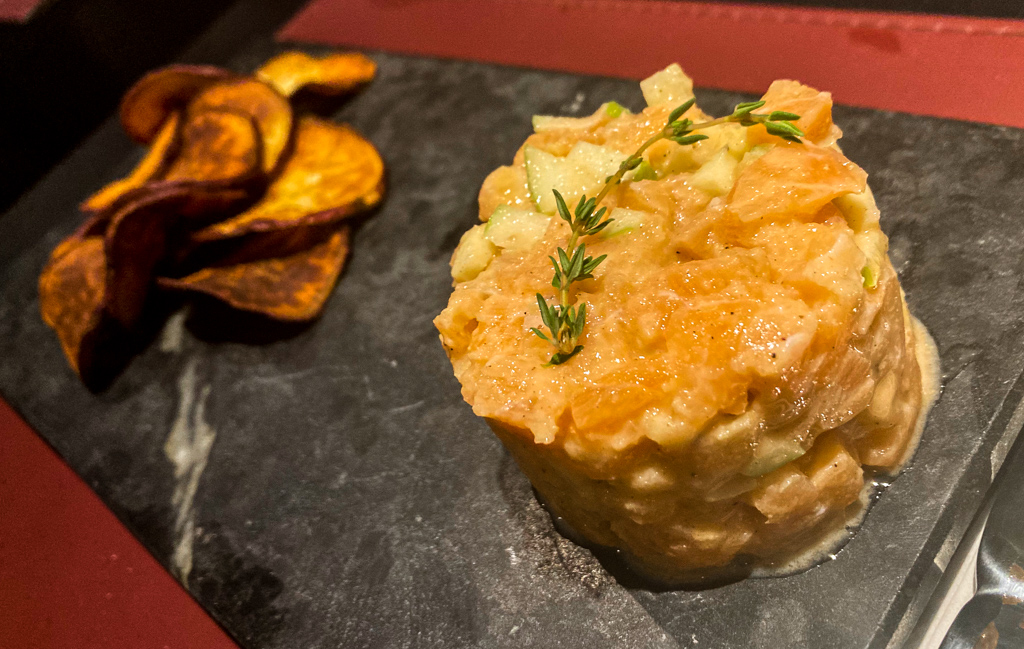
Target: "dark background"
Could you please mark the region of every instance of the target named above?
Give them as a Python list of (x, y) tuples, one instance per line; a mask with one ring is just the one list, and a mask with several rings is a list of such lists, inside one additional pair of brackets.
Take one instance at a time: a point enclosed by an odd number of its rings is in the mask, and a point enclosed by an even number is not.
[(199, 55), (203, 62), (220, 63), (241, 44), (255, 35), (271, 31), (301, 7), (305, 0), (149, 0), (50, 0), (24, 23), (0, 23), (0, 213), (73, 149), (115, 109), (123, 92), (145, 71), (182, 58), (183, 52), (198, 36), (219, 20), (224, 24), (217, 39)]
[[(152, 0), (50, 0), (24, 24), (0, 23), (0, 212), (4, 211), (26, 190), (72, 150), (114, 110), (122, 93), (145, 71), (181, 58), (183, 51), (199, 35), (219, 19), (223, 25), (219, 38), (203, 51), (201, 62), (220, 63), (240, 43), (256, 34), (269, 32), (301, 7), (305, 0)], [(955, 14), (1024, 19), (1024, 2), (996, 0), (795, 0), (786, 4), (876, 10)], [(781, 4), (767, 0), (752, 0), (759, 4)]]

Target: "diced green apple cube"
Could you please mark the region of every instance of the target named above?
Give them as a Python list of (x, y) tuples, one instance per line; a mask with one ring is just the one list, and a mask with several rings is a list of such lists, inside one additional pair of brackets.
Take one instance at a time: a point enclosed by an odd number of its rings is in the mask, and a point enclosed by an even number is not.
[(888, 239), (882, 231), (877, 229), (871, 229), (854, 235), (854, 240), (860, 250), (865, 254), (866, 262), (862, 272), (865, 288), (874, 289), (877, 285), (888, 249)]
[(730, 153), (729, 146), (723, 146), (714, 156), (694, 173), (690, 181), (693, 186), (714, 196), (719, 196), (727, 194), (735, 184), (738, 161)]
[(604, 121), (605, 117), (600, 111), (594, 114), (584, 117), (573, 117), (541, 115), (534, 115), (532, 118), (532, 125), (535, 132), (541, 132), (559, 129), (586, 129), (598, 126)]
[(856, 194), (846, 194), (833, 200), (834, 205), (841, 211), (850, 227), (856, 232), (864, 231), (870, 226), (879, 223), (879, 212), (876, 206), (870, 188), (866, 187), (864, 191)]
[(648, 106), (663, 104), (679, 105), (694, 97), (692, 80), (686, 75), (678, 64), (674, 63), (644, 80), (640, 84), (643, 95)]
[(492, 214), (486, 224), (484, 235), (486, 239), (496, 246), (505, 249), (518, 251), (528, 249), (543, 238), (549, 224), (551, 216), (533, 211), (518, 209), (505, 205), (499, 205)]
[(630, 110), (626, 108), (617, 102), (611, 101), (603, 105), (606, 115), (613, 119), (625, 114), (632, 114)]
[(547, 214), (555, 214), (556, 206), (552, 190), (558, 189), (571, 210), (582, 194), (593, 195), (599, 192), (607, 177), (615, 173), (626, 156), (618, 151), (586, 142), (577, 142), (566, 157), (561, 158), (529, 145), (523, 148), (528, 187), (532, 200), (540, 212)]
[(479, 224), (464, 233), (451, 259), (451, 275), (456, 282), (465, 282), (473, 279), (487, 268), (495, 254), (496, 248), (485, 236), (485, 230), (486, 224)]
[(612, 220), (610, 224), (600, 231), (597, 236), (603, 239), (607, 239), (633, 231), (650, 222), (651, 215), (647, 212), (623, 208), (614, 208), (609, 215)]
[(748, 128), (737, 124), (724, 124), (718, 127), (713, 127), (707, 131), (717, 131), (718, 145), (727, 147), (730, 153), (737, 161), (741, 160), (750, 148), (750, 144), (748, 140)]
[(872, 289), (876, 287), (878, 282), (879, 277), (878, 270), (873, 268), (869, 263), (862, 268), (861, 274), (863, 279), (863, 284), (865, 288)]
[(724, 483), (711, 489), (705, 496), (705, 500), (709, 502), (716, 502), (733, 499), (756, 488), (758, 483), (755, 479), (742, 475), (735, 475)]
[(643, 160), (632, 173), (631, 179), (632, 181), (653, 180), (657, 180), (657, 173), (647, 160)]
[(576, 175), (564, 159), (526, 144), (524, 148), (524, 159), (527, 176), (527, 185), (532, 200), (540, 211), (549, 214), (555, 214), (555, 202), (552, 191), (556, 186), (563, 189), (575, 183)]
[(604, 104), (592, 115), (581, 117), (575, 117), (540, 115), (533, 115), (532, 120), (532, 126), (537, 133), (559, 129), (589, 129), (598, 127), (610, 120), (625, 114), (630, 114), (629, 110), (616, 102), (612, 101)]
[(737, 178), (748, 167), (754, 162), (767, 153), (774, 147), (774, 144), (761, 144), (750, 148), (742, 157), (738, 165), (736, 172)]
[(758, 442), (754, 457), (747, 466), (741, 472), (744, 476), (757, 477), (769, 473), (794, 460), (798, 459), (807, 452), (797, 441), (785, 438), (765, 437)]

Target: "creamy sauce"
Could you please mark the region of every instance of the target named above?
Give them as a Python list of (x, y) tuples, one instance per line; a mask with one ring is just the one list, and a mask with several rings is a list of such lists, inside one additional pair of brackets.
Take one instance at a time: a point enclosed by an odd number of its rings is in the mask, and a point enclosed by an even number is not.
[[(798, 554), (771, 565), (760, 565), (752, 571), (751, 576), (757, 578), (786, 576), (801, 573), (825, 562), (836, 559), (842, 547), (851, 540), (863, 521), (871, 505), (880, 498), (885, 489), (889, 486), (898, 474), (865, 470), (865, 483), (858, 500), (847, 508), (847, 515), (838, 521), (837, 525), (827, 530), (812, 544)], [(917, 318), (912, 317), (915, 345), (915, 356), (921, 372), (922, 396), (921, 407), (915, 427), (914, 434), (901, 464), (900, 471), (916, 450), (930, 410), (938, 396), (941, 383), (939, 355), (936, 344), (924, 325)]]
[(917, 318), (912, 317), (916, 344), (915, 355), (921, 371), (922, 387), (922, 405), (912, 442), (908, 447), (907, 455), (904, 462), (915, 453), (927, 420), (927, 416), (938, 397), (941, 387), (941, 368), (937, 345), (925, 326)]

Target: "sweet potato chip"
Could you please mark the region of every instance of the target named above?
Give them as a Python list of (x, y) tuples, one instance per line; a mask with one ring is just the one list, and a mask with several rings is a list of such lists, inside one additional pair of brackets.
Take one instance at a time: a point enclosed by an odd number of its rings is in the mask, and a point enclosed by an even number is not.
[(81, 204), (80, 209), (87, 213), (98, 213), (111, 208), (129, 192), (162, 174), (177, 150), (180, 119), (180, 113), (173, 111), (160, 128), (159, 132), (145, 155), (129, 176), (110, 183)]
[(180, 224), (182, 230), (190, 230), (202, 227), (237, 212), (238, 208), (252, 202), (252, 189), (247, 186), (235, 186), (223, 183), (198, 181), (181, 181), (177, 182), (152, 182), (130, 192), (116, 205), (116, 209), (97, 214), (81, 226), (77, 232), (82, 236), (102, 236), (109, 226), (112, 216), (153, 200), (164, 200), (173, 204), (178, 218), (174, 224)]
[(214, 224), (195, 233), (194, 240), (200, 242), (220, 240), (258, 232), (268, 232), (332, 222), (373, 207), (382, 199), (384, 184), (384, 166), (380, 155), (372, 144), (347, 125), (341, 125), (310, 116), (304, 116), (298, 123), (294, 151), (285, 163), (280, 173), (271, 183), (262, 199), (249, 209), (234, 217)]
[(55, 330), (71, 367), (81, 375), (89, 365), (92, 352), (92, 340), (102, 318), (106, 281), (106, 268), (103, 237), (93, 237), (80, 238), (73, 235), (55, 249), (39, 280), (40, 307), (42, 318), (46, 324)]
[(384, 163), (373, 145), (350, 127), (308, 116), (296, 121), (287, 97), (306, 90), (323, 96), (340, 95), (372, 80), (375, 62), (360, 54), (337, 54), (318, 59), (297, 52), (276, 57), (259, 70), (259, 78), (244, 78), (217, 67), (173, 66), (147, 74), (126, 94), (121, 105), (121, 120), (130, 137), (152, 145), (135, 169), (123, 179), (110, 183), (80, 205), (87, 218), (70, 237), (56, 247), (39, 280), (41, 318), (55, 330), (71, 366), (91, 389), (103, 388), (121, 370), (165, 313), (152, 291), (155, 284), (175, 291), (206, 295), (232, 308), (288, 323), (305, 323), (319, 316), (343, 269), (349, 248), (349, 227), (338, 221), (379, 204), (384, 192)]
[(92, 216), (78, 230), (79, 236), (102, 235), (109, 225), (112, 216), (119, 212), (127, 212), (153, 201), (173, 201), (182, 216), (196, 222), (194, 227), (200, 227), (251, 201), (255, 183), (262, 178), (260, 148), (261, 142), (252, 117), (228, 110), (211, 110), (189, 116), (189, 120), (180, 129), (178, 151), (159, 179), (152, 179), (132, 188), (128, 188), (103, 210), (86, 212)]
[[(41, 317), (57, 334), (70, 365), (88, 385), (120, 369), (130, 351), (127, 338), (139, 320), (153, 282), (154, 271), (165, 257), (176, 223), (199, 205), (208, 206), (215, 200), (189, 186), (169, 185), (133, 191), (133, 198), (111, 214), (94, 215), (85, 221), (77, 231), (55, 248), (39, 280)], [(219, 191), (216, 200), (224, 200)]]
[(268, 174), (275, 170), (290, 141), (292, 130), (292, 109), (287, 100), (267, 84), (253, 79), (238, 79), (211, 85), (195, 96), (189, 106), (187, 114), (192, 115), (215, 109), (230, 110), (251, 116), (255, 122), (262, 140), (263, 170)]
[(160, 278), (160, 285), (166, 288), (203, 293), (218, 299), (235, 308), (260, 314), (277, 320), (297, 322), (311, 320), (320, 314), (341, 272), (348, 252), (349, 232), (346, 226), (310, 249), (288, 256), (228, 266), (205, 268), (180, 279)]
[(104, 235), (104, 247), (106, 262), (106, 284), (104, 306), (108, 313), (127, 328), (131, 328), (140, 317), (153, 277), (153, 271), (165, 256), (169, 234), (180, 213), (181, 207), (192, 198), (186, 189), (153, 192), (123, 208), (113, 215)]
[(302, 52), (293, 51), (278, 55), (263, 65), (256, 73), (257, 78), (272, 86), (284, 96), (289, 97), (302, 90), (328, 95), (338, 95), (350, 92), (371, 81), (376, 73), (376, 65), (373, 60), (359, 53), (341, 53), (331, 54), (323, 58), (314, 58)]
[(155, 138), (171, 113), (182, 110), (195, 95), (205, 88), (219, 81), (234, 78), (235, 74), (221, 68), (210, 66), (173, 65), (150, 72), (141, 78), (123, 97), (120, 107), (120, 116), (123, 127), (129, 136), (142, 143), (149, 143)]
[(233, 111), (212, 109), (198, 112), (190, 111), (188, 118), (182, 129), (180, 153), (172, 162), (163, 179), (167, 183), (187, 181), (233, 184), (246, 180), (261, 170), (261, 139), (252, 118), (245, 114)]

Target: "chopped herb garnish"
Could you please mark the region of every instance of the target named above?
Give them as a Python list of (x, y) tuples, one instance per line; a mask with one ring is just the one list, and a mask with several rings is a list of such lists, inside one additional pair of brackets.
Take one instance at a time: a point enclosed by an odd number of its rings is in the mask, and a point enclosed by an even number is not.
[[(617, 172), (607, 178), (603, 187), (597, 195), (589, 199), (583, 194), (571, 213), (559, 191), (553, 189), (558, 214), (572, 229), (566, 249), (557, 248), (557, 257), (549, 257), (554, 268), (553, 286), (558, 292), (558, 302), (550, 305), (541, 293), (535, 295), (547, 334), (539, 328), (530, 329), (534, 334), (557, 348), (545, 366), (561, 365), (584, 349), (579, 340), (585, 327), (587, 303), (575, 307), (570, 289), (573, 283), (595, 277), (593, 273), (607, 256), (587, 257), (585, 244), (579, 239), (598, 233), (613, 221), (605, 216), (608, 208), (598, 206), (614, 186), (618, 185), (628, 171), (634, 171), (633, 180), (655, 179), (655, 170), (641, 156), (651, 145), (665, 138), (683, 146), (694, 144), (709, 137), (695, 131), (726, 123), (738, 123), (743, 126), (764, 125), (769, 133), (797, 143), (804, 133), (791, 122), (800, 119), (799, 115), (783, 111), (761, 114), (753, 112), (766, 104), (763, 100), (738, 104), (731, 115), (700, 123), (694, 123), (688, 118), (679, 119), (696, 103), (692, 98), (671, 111), (664, 128), (641, 145), (634, 153), (621, 163)], [(613, 103), (605, 109), (613, 116), (613, 104), (621, 115), (621, 107)]]

